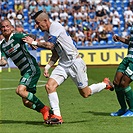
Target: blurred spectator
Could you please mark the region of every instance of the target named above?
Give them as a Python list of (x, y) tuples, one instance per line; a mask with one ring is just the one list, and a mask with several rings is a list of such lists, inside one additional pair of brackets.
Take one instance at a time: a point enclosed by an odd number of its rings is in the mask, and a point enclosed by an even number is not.
[(104, 30), (105, 26), (104, 22), (102, 21), (104, 20), (100, 20), (100, 22), (97, 28), (98, 30), (98, 32), (102, 32)]
[(129, 0), (129, 6), (133, 13), (133, 0)]
[(76, 35), (76, 42), (77, 42), (81, 41), (81, 45), (84, 46), (85, 37), (84, 33), (80, 30), (78, 28), (78, 32), (77, 30), (75, 37)]
[(1, 8), (1, 12), (2, 20), (7, 17), (8, 11), (9, 10), (8, 5), (6, 2)]
[(103, 11), (104, 15), (102, 16), (106, 15), (109, 15), (109, 11), (110, 12), (108, 3), (103, 1), (102, 3)]
[(50, 9), (56, 12), (59, 12), (60, 10), (58, 6), (58, 4), (52, 4), (52, 9)]
[(15, 32), (20, 33), (24, 33), (24, 30), (22, 25), (16, 25), (15, 30)]
[(11, 8), (8, 12), (7, 17), (12, 24), (14, 26), (15, 26), (16, 14)]
[(18, 1), (15, 5), (15, 11), (16, 13), (20, 11), (22, 12), (23, 10), (23, 3), (18, 3)]
[(36, 4), (37, 4), (36, 1), (32, 1), (34, 0), (30, 1), (29, 8), (28, 7), (29, 13), (29, 14), (33, 13), (35, 11), (36, 12), (37, 11)]
[(131, 27), (133, 23), (133, 12), (132, 15), (127, 15), (129, 16), (125, 18), (125, 21), (128, 27), (129, 25)]
[(99, 32), (97, 30), (94, 34), (93, 32), (93, 40), (91, 41), (95, 41), (99, 42)]
[(62, 21), (67, 21), (68, 19), (68, 14), (66, 9), (62, 10), (61, 9), (59, 16)]
[(100, 41), (104, 41), (108, 42), (108, 38), (107, 33), (104, 29), (102, 32), (99, 32), (99, 43)]
[[(50, 14), (52, 9), (52, 4), (47, 2), (44, 4), (44, 8), (48, 14)], [(51, 2), (51, 1), (50, 0), (50, 2)]]
[(127, 7), (127, 11), (126, 9), (123, 14), (124, 14), (124, 18), (126, 19), (132, 15), (133, 13), (130, 7)]
[(88, 41), (88, 46), (91, 46), (92, 45), (92, 41), (93, 37), (92, 38), (93, 31), (89, 28), (85, 29), (87, 30), (83, 30), (83, 32), (85, 36), (84, 42), (87, 41)]
[(125, 38), (127, 38), (129, 34), (126, 28), (124, 28), (123, 32), (122, 30), (122, 35), (121, 36)]
[(91, 22), (90, 25), (90, 29), (94, 32), (96, 32), (98, 26), (97, 21), (93, 21), (95, 22)]
[(64, 2), (62, 1), (60, 2), (58, 2), (59, 9), (61, 10), (65, 10), (67, 6), (65, 2), (64, 0)]
[(108, 31), (106, 32), (113, 35), (113, 26), (111, 22), (111, 20), (108, 20), (107, 24), (104, 26), (105, 30), (106, 31)]
[(113, 27), (115, 27), (119, 28), (120, 26), (120, 20), (119, 16), (115, 15), (114, 15), (112, 19), (112, 23)]
[(88, 14), (89, 19), (91, 22), (96, 20), (97, 18), (95, 8), (90, 8), (90, 12), (89, 10)]
[(119, 14), (118, 11), (114, 9), (114, 10), (111, 11), (109, 15), (110, 15), (111, 19), (115, 16), (118, 16), (119, 18)]
[(82, 20), (82, 14), (80, 10), (81, 9), (77, 10), (74, 12), (74, 19), (76, 25), (77, 23), (77, 25), (81, 24)]
[(59, 16), (59, 14), (56, 10), (52, 9), (51, 14), (51, 18), (55, 21), (59, 22), (60, 21)]
[(20, 10), (16, 13), (16, 17), (15, 24), (18, 25), (23, 25), (24, 21), (24, 16), (22, 11)]
[(38, 2), (37, 7), (37, 11), (44, 10), (44, 7), (43, 2)]
[(102, 6), (101, 2), (97, 4), (96, 7), (96, 15), (98, 20), (102, 20), (102, 18), (106, 13)]
[(29, 5), (29, 0), (24, 0), (24, 8), (27, 9), (28, 9)]

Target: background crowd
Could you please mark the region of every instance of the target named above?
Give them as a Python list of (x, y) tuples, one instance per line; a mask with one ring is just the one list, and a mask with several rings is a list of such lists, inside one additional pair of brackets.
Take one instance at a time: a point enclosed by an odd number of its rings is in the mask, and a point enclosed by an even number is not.
[(129, 34), (129, 32), (133, 23), (133, 0), (78, 0), (3, 0), (1, 1), (0, 2), (0, 21), (6, 18), (8, 18), (11, 22), (16, 32), (26, 32), (34, 34), (40, 39), (42, 39), (45, 33), (43, 33), (38, 29), (35, 27), (34, 22), (31, 18), (32, 15), (36, 12), (40, 10), (42, 10), (46, 11), (49, 15), (52, 21), (54, 20), (59, 22), (63, 25), (64, 25), (66, 29), (68, 32), (76, 42), (77, 46), (81, 46), (85, 47), (87, 46), (102, 45), (116, 45), (116, 42), (113, 41), (112, 37), (115, 33), (123, 37), (127, 37)]

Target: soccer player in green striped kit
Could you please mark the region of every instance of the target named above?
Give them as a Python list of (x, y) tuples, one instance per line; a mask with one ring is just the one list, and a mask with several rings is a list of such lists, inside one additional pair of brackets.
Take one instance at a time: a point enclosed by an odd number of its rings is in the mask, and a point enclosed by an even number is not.
[(1, 57), (0, 62), (0, 66), (4, 66), (7, 64), (7, 60), (6, 59), (10, 57), (14, 63), (18, 68), (20, 71), (22, 77), (21, 78), (19, 82), (19, 84), (16, 90), (16, 93), (22, 98), (23, 104), (27, 107), (42, 113), (44, 121), (48, 119), (49, 111), (49, 107), (44, 105), (34, 94), (36, 93), (36, 86), (41, 74), (40, 69), (36, 60), (29, 52), (27, 49), (25, 42), (23, 42), (22, 38), (26, 36), (26, 34), (20, 33), (14, 33), (12, 29), (12, 26), (9, 20), (3, 20), (0, 24), (0, 29), (5, 39), (1, 42), (0, 48), (2, 56)]
[[(130, 85), (130, 84), (133, 80), (133, 29), (131, 29), (131, 32), (129, 38), (123, 38), (116, 35), (113, 36), (114, 41), (119, 42), (120, 42), (124, 43), (128, 45), (128, 50), (127, 55), (120, 64), (117, 69), (113, 83), (114, 83), (116, 95), (117, 95), (117, 99), (119, 103), (121, 108), (116, 112), (111, 113), (111, 116), (115, 116), (128, 117), (133, 117), (133, 91)], [(128, 110), (127, 108), (128, 105)]]

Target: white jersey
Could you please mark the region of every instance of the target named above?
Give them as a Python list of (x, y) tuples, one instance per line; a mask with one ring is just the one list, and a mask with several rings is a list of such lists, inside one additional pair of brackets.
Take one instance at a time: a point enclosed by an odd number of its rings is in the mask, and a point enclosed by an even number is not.
[(79, 53), (78, 52), (73, 40), (72, 39), (68, 34), (65, 29), (60, 23), (56, 22), (52, 22), (49, 30), (49, 34), (52, 36), (56, 37), (57, 39), (55, 47), (55, 49), (57, 52), (60, 58), (59, 59), (59, 65), (63, 66), (64, 67), (68, 67), (72, 65), (74, 61), (77, 57)]

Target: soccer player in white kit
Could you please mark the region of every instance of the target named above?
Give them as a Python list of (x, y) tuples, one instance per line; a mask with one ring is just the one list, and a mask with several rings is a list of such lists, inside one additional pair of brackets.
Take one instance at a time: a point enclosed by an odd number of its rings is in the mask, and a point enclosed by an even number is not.
[[(32, 17), (35, 21), (37, 26), (42, 30), (40, 31), (47, 31), (49, 34), (48, 40), (43, 42), (38, 42), (33, 40), (32, 38), (28, 37), (23, 38), (23, 41), (27, 42), (28, 44), (35, 45), (39, 47), (44, 47), (49, 49), (52, 51), (52, 55), (47, 65), (45, 66), (44, 71), (44, 76), (49, 78), (46, 84), (45, 87), (48, 94), (48, 98), (53, 112), (53, 114), (49, 114), (49, 120), (46, 121), (47, 124), (61, 124), (63, 121), (60, 110), (58, 96), (56, 91), (57, 87), (61, 84), (69, 77), (73, 80), (76, 85), (78, 89), (80, 94), (85, 98), (89, 97), (90, 96), (95, 93), (99, 92), (104, 89), (113, 90), (113, 85), (108, 78), (105, 78), (102, 83), (93, 84), (89, 86), (88, 85), (88, 79), (86, 71), (86, 65), (83, 60), (81, 57), (80, 59), (80, 57), (74, 42), (63, 26), (58, 22), (51, 21), (46, 13), (42, 11), (39, 11)], [(58, 59), (58, 64), (52, 72), (50, 76), (50, 78), (49, 76), (48, 69), (55, 64)]]

